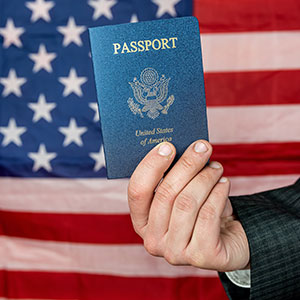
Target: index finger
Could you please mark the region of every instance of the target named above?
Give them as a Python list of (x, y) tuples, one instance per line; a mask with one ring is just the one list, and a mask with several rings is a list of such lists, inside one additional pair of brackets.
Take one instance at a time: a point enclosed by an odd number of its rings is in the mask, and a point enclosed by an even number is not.
[(128, 187), (128, 200), (132, 222), (136, 232), (142, 237), (147, 224), (150, 207), (155, 189), (174, 159), (176, 152), (175, 147), (171, 144), (166, 142), (158, 145), (147, 154), (137, 167), (131, 177)]

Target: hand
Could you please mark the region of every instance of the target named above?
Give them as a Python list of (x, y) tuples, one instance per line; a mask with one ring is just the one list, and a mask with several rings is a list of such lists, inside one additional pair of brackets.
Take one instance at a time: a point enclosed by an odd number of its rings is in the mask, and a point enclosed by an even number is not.
[(222, 177), (223, 169), (220, 163), (214, 162), (206, 165), (212, 152), (212, 147), (208, 142), (200, 140), (190, 145), (181, 157), (164, 178), (164, 174), (171, 164), (175, 156), (175, 147), (169, 143), (162, 143), (150, 151), (137, 167), (130, 180), (128, 188), (128, 198), (132, 222), (135, 230), (144, 240), (144, 246), (150, 254), (163, 257), (170, 263), (174, 265), (191, 265), (201, 268), (222, 271), (229, 271), (246, 268), (249, 263), (249, 248), (246, 235), (239, 221), (234, 218), (231, 204), (228, 198), (230, 184), (227, 178)]

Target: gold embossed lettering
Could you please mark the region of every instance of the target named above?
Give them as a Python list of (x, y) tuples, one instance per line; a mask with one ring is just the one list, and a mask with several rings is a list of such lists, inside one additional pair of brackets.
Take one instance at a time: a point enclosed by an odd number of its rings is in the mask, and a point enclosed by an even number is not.
[(145, 51), (144, 42), (145, 41), (138, 41), (138, 51), (141, 52)]
[(130, 53), (131, 52), (128, 47), (126, 42), (124, 42), (121, 53), (123, 54), (126, 50), (127, 53)]
[(130, 44), (132, 54), (133, 53), (137, 52), (137, 45), (136, 47), (137, 42), (135, 41), (132, 41)]
[[(159, 50), (161, 47), (161, 41), (158, 39), (154, 39), (152, 42), (152, 48), (155, 50)], [(156, 48), (155, 46), (155, 42), (156, 43), (158, 44)]]
[(178, 40), (178, 38), (176, 37), (171, 37), (173, 38), (168, 39), (172, 41), (172, 48), (176, 48), (176, 42), (174, 42)]
[(167, 38), (163, 38), (161, 39), (162, 45), (162, 49), (167, 49), (165, 48), (170, 49), (170, 46), (168, 44), (169, 40)]
[(153, 43), (149, 40), (145, 40), (144, 43), (145, 41), (145, 47), (146, 51), (149, 51), (149, 46), (153, 45), (151, 44)]
[(118, 50), (122, 47), (121, 46), (119, 43), (113, 43), (114, 49), (114, 54), (118, 54)]
[(124, 54), (131, 53), (148, 51), (152, 50), (156, 51), (160, 50), (173, 49), (177, 47), (177, 43), (178, 39), (177, 37), (172, 37), (170, 38), (159, 38), (161, 39), (156, 38), (152, 40), (144, 40), (125, 42), (123, 44), (117, 43), (113, 43), (114, 50), (113, 54)]

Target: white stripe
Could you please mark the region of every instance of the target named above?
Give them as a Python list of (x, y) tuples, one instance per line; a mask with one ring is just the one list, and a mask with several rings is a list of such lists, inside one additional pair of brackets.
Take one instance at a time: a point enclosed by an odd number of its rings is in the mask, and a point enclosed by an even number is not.
[(78, 179), (44, 178), (40, 179), (22, 178), (16, 178), (2, 177), (0, 180), (0, 188), (1, 192), (0, 203), (0, 209), (20, 211), (45, 212), (70, 213), (88, 213), (93, 214), (104, 213), (129, 213), (127, 198), (126, 196), (128, 180), (88, 179)]
[(6, 237), (2, 236), (0, 239), (0, 269), (12, 270), (33, 271), (73, 272), (95, 274), (112, 275), (134, 277), (171, 277), (198, 276), (213, 277), (217, 276), (216, 272), (185, 266), (173, 266), (167, 263), (164, 259), (152, 256), (145, 251), (142, 245), (97, 245), (57, 242), (40, 241), (27, 239)]
[(259, 106), (210, 107), (208, 109), (208, 124), (210, 136), (210, 141), (214, 144), (227, 144), (250, 143), (284, 142), (300, 142), (300, 105), (261, 105)]
[[(0, 178), (0, 185), (1, 194), (0, 201), (0, 209), (11, 211), (19, 211), (59, 213), (76, 213), (80, 214), (84, 213), (93, 214), (119, 214), (129, 213), (126, 193), (128, 180), (85, 179), (38, 179)], [(296, 174), (292, 175), (264, 176), (235, 177), (231, 177), (231, 195), (244, 195), (284, 186), (291, 184), (296, 181), (299, 175)], [(109, 193), (108, 190), (113, 190), (113, 193)]]
[(220, 72), (243, 71), (276, 70), (287, 70), (300, 69), (300, 31), (282, 31), (278, 32), (258, 32), (236, 33), (204, 34), (201, 35), (203, 54), (204, 71), (208, 72)]

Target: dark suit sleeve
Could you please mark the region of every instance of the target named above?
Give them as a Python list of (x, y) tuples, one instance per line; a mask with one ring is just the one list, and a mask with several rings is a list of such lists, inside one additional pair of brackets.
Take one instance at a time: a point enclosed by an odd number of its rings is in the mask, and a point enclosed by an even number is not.
[(240, 288), (234, 285), (227, 277), (225, 273), (220, 273), (220, 278), (229, 298), (235, 300), (248, 299), (271, 300), (280, 299), (300, 299), (300, 179), (294, 185), (274, 190), (248, 196), (235, 197), (231, 197), (232, 206), (246, 233), (249, 243), (250, 250), (251, 278), (251, 289)]

